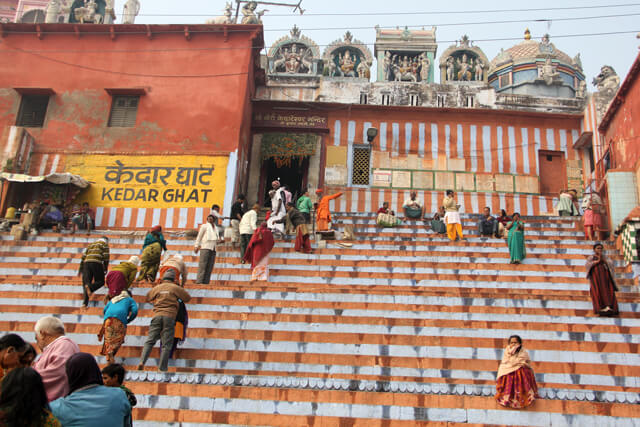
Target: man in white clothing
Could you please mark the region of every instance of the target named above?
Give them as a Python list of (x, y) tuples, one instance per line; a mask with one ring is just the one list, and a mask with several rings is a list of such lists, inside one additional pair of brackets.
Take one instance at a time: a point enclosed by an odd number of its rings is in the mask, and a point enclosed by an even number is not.
[(271, 197), (271, 213), (267, 222), (267, 225), (270, 230), (279, 232), (283, 236), (284, 234), (284, 223), (278, 223), (279, 220), (285, 217), (286, 213), (285, 204), (285, 196), (283, 191), (280, 187), (280, 182), (276, 180), (271, 183), (273, 189), (270, 193)]
[(194, 247), (194, 251), (196, 254), (200, 252), (196, 284), (209, 284), (212, 270), (215, 262), (216, 252), (216, 245), (219, 239), (219, 235), (215, 226), (215, 219), (213, 215), (209, 215), (207, 218), (207, 222), (201, 225), (198, 234)]
[(253, 207), (244, 214), (239, 224), (240, 242), (241, 240), (240, 251), (240, 255), (241, 263), (244, 263), (244, 254), (253, 234), (257, 228), (257, 215), (261, 207), (257, 204), (254, 204)]
[(417, 191), (410, 191), (410, 197), (403, 202), (403, 208), (405, 213), (405, 217), (412, 219), (418, 219), (424, 217), (424, 206), (420, 199), (417, 196)]

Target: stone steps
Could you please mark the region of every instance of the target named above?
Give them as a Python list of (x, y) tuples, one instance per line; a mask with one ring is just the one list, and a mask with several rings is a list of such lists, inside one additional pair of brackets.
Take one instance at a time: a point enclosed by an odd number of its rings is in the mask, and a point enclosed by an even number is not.
[[(250, 267), (240, 264), (236, 247), (220, 246), (211, 285), (186, 285), (193, 298), (188, 305), (190, 317), (188, 337), (178, 349), (167, 374), (155, 372), (157, 348), (144, 371), (134, 371), (153, 312), (143, 300), (151, 285), (139, 283), (131, 290), (141, 309), (138, 318), (129, 326), (126, 340), (117, 357), (128, 369), (127, 385), (137, 394), (136, 425), (368, 425), (448, 425), (492, 424), (511, 425), (640, 425), (640, 326), (639, 291), (622, 268), (623, 260), (609, 244), (606, 250), (618, 266), (620, 318), (601, 318), (593, 315), (584, 268), (584, 258), (592, 252), (592, 243), (584, 241), (573, 218), (527, 218), (527, 258), (522, 265), (509, 265), (505, 240), (473, 237), (471, 224), (467, 241), (451, 243), (446, 239), (428, 234), (422, 225), (411, 223), (397, 229), (376, 230), (373, 214), (338, 218), (338, 226), (351, 222), (359, 235), (351, 248), (340, 248), (332, 243), (310, 256), (293, 252), (291, 240), (279, 241), (271, 255), (270, 282), (249, 284)], [(82, 350), (98, 355), (101, 346), (94, 337), (102, 322), (102, 302), (95, 298), (87, 309), (81, 309), (81, 289), (77, 271), (81, 251), (97, 237), (49, 233), (24, 241), (14, 241), (0, 233), (0, 331), (15, 331), (33, 341), (33, 323), (44, 314), (59, 315)], [(507, 336), (521, 334), (531, 355), (542, 398), (525, 411), (512, 412), (495, 404), (495, 373)], [(109, 232), (112, 264), (140, 252), (143, 237)], [(185, 255), (191, 281), (195, 278), (197, 258), (192, 251), (192, 240), (169, 234), (169, 251)]]

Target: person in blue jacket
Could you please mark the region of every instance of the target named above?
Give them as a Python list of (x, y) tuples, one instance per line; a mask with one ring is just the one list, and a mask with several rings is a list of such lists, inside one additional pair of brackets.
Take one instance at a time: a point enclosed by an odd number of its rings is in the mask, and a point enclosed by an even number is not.
[(101, 372), (94, 358), (91, 354), (79, 352), (70, 357), (65, 365), (70, 391), (68, 395), (51, 402), (51, 411), (64, 427), (117, 427), (130, 425), (131, 419), (131, 406), (123, 389), (104, 386)]
[(124, 341), (126, 334), (127, 325), (137, 317), (138, 311), (138, 306), (127, 290), (123, 290), (120, 294), (111, 298), (103, 310), (103, 314), (104, 322), (98, 336), (99, 341), (104, 341), (100, 354), (106, 356), (108, 364), (114, 363), (114, 359), (115, 355)]

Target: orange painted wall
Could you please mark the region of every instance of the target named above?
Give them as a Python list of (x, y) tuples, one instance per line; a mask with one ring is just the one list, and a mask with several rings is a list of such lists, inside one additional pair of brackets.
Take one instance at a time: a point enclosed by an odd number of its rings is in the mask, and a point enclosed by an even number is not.
[[(579, 153), (571, 147), (580, 134), (581, 115), (552, 114), (487, 110), (451, 110), (398, 107), (355, 106), (351, 109), (336, 109), (328, 114), (330, 133), (327, 144), (347, 146), (352, 138), (354, 143), (361, 145), (367, 122), (380, 131), (373, 145), (373, 150), (386, 151), (401, 157), (410, 154), (416, 154), (427, 159), (433, 159), (436, 165), (438, 157), (465, 158), (465, 170), (477, 172), (506, 173), (529, 175), (538, 175), (537, 150), (565, 151), (567, 160), (579, 160)], [(397, 128), (397, 143), (394, 144), (394, 127)]]
[[(190, 40), (185, 37), (185, 27), (180, 25), (115, 25), (80, 25), (80, 36), (74, 35), (74, 26), (55, 24), (39, 25), (44, 34), (40, 40), (34, 33), (36, 26), (25, 24), (6, 24), (2, 26), (3, 36), (0, 50), (0, 130), (15, 124), (21, 97), (13, 88), (49, 88), (56, 92), (50, 101), (44, 127), (29, 129), (37, 141), (36, 152), (123, 152), (212, 153), (231, 152), (238, 148), (250, 109), (249, 98), (254, 89), (253, 68), (263, 43), (261, 26), (239, 25), (228, 27), (225, 35), (224, 26), (197, 25), (189, 26)], [(107, 128), (111, 99), (105, 88), (145, 88), (146, 94), (141, 97), (135, 128)], [(114, 38), (109, 35), (112, 26), (115, 30)]]

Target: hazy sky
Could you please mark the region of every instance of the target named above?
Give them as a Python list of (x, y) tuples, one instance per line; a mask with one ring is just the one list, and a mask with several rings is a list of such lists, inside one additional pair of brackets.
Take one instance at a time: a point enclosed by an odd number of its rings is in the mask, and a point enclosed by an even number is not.
[[(291, 13), (291, 8), (267, 5), (258, 7), (269, 9), (263, 18), (266, 47), (285, 34), (295, 24), (301, 28), (303, 34), (315, 41), (323, 52), (326, 46), (350, 30), (356, 38), (366, 43), (372, 51), (375, 40), (375, 26), (388, 27), (404, 26), (437, 27), (436, 38), (438, 42), (437, 58), (451, 44), (465, 33), (482, 49), (491, 61), (502, 48), (509, 48), (523, 39), (524, 30), (528, 27), (537, 41), (548, 31), (555, 46), (572, 57), (580, 53), (589, 88), (594, 90), (590, 82), (604, 64), (611, 65), (623, 79), (639, 52), (640, 40), (635, 37), (640, 30), (640, 3), (627, 0), (539, 0), (530, 2), (498, 0), (487, 2), (464, 0), (441, 2), (410, 0), (383, 1), (379, 0), (354, 1), (334, 0), (302, 0), (303, 15)], [(141, 0), (141, 11), (135, 23), (203, 23), (206, 19), (221, 15), (225, 0)], [(590, 33), (631, 32), (626, 34), (594, 35)], [(119, 0), (117, 8), (120, 13), (124, 0)], [(547, 9), (543, 10), (513, 11), (515, 9)], [(283, 3), (296, 3), (298, 0), (282, 0)], [(551, 10), (555, 8), (576, 8), (564, 10)], [(338, 14), (329, 16), (316, 14)], [(495, 21), (521, 21), (517, 22), (499, 22)]]

